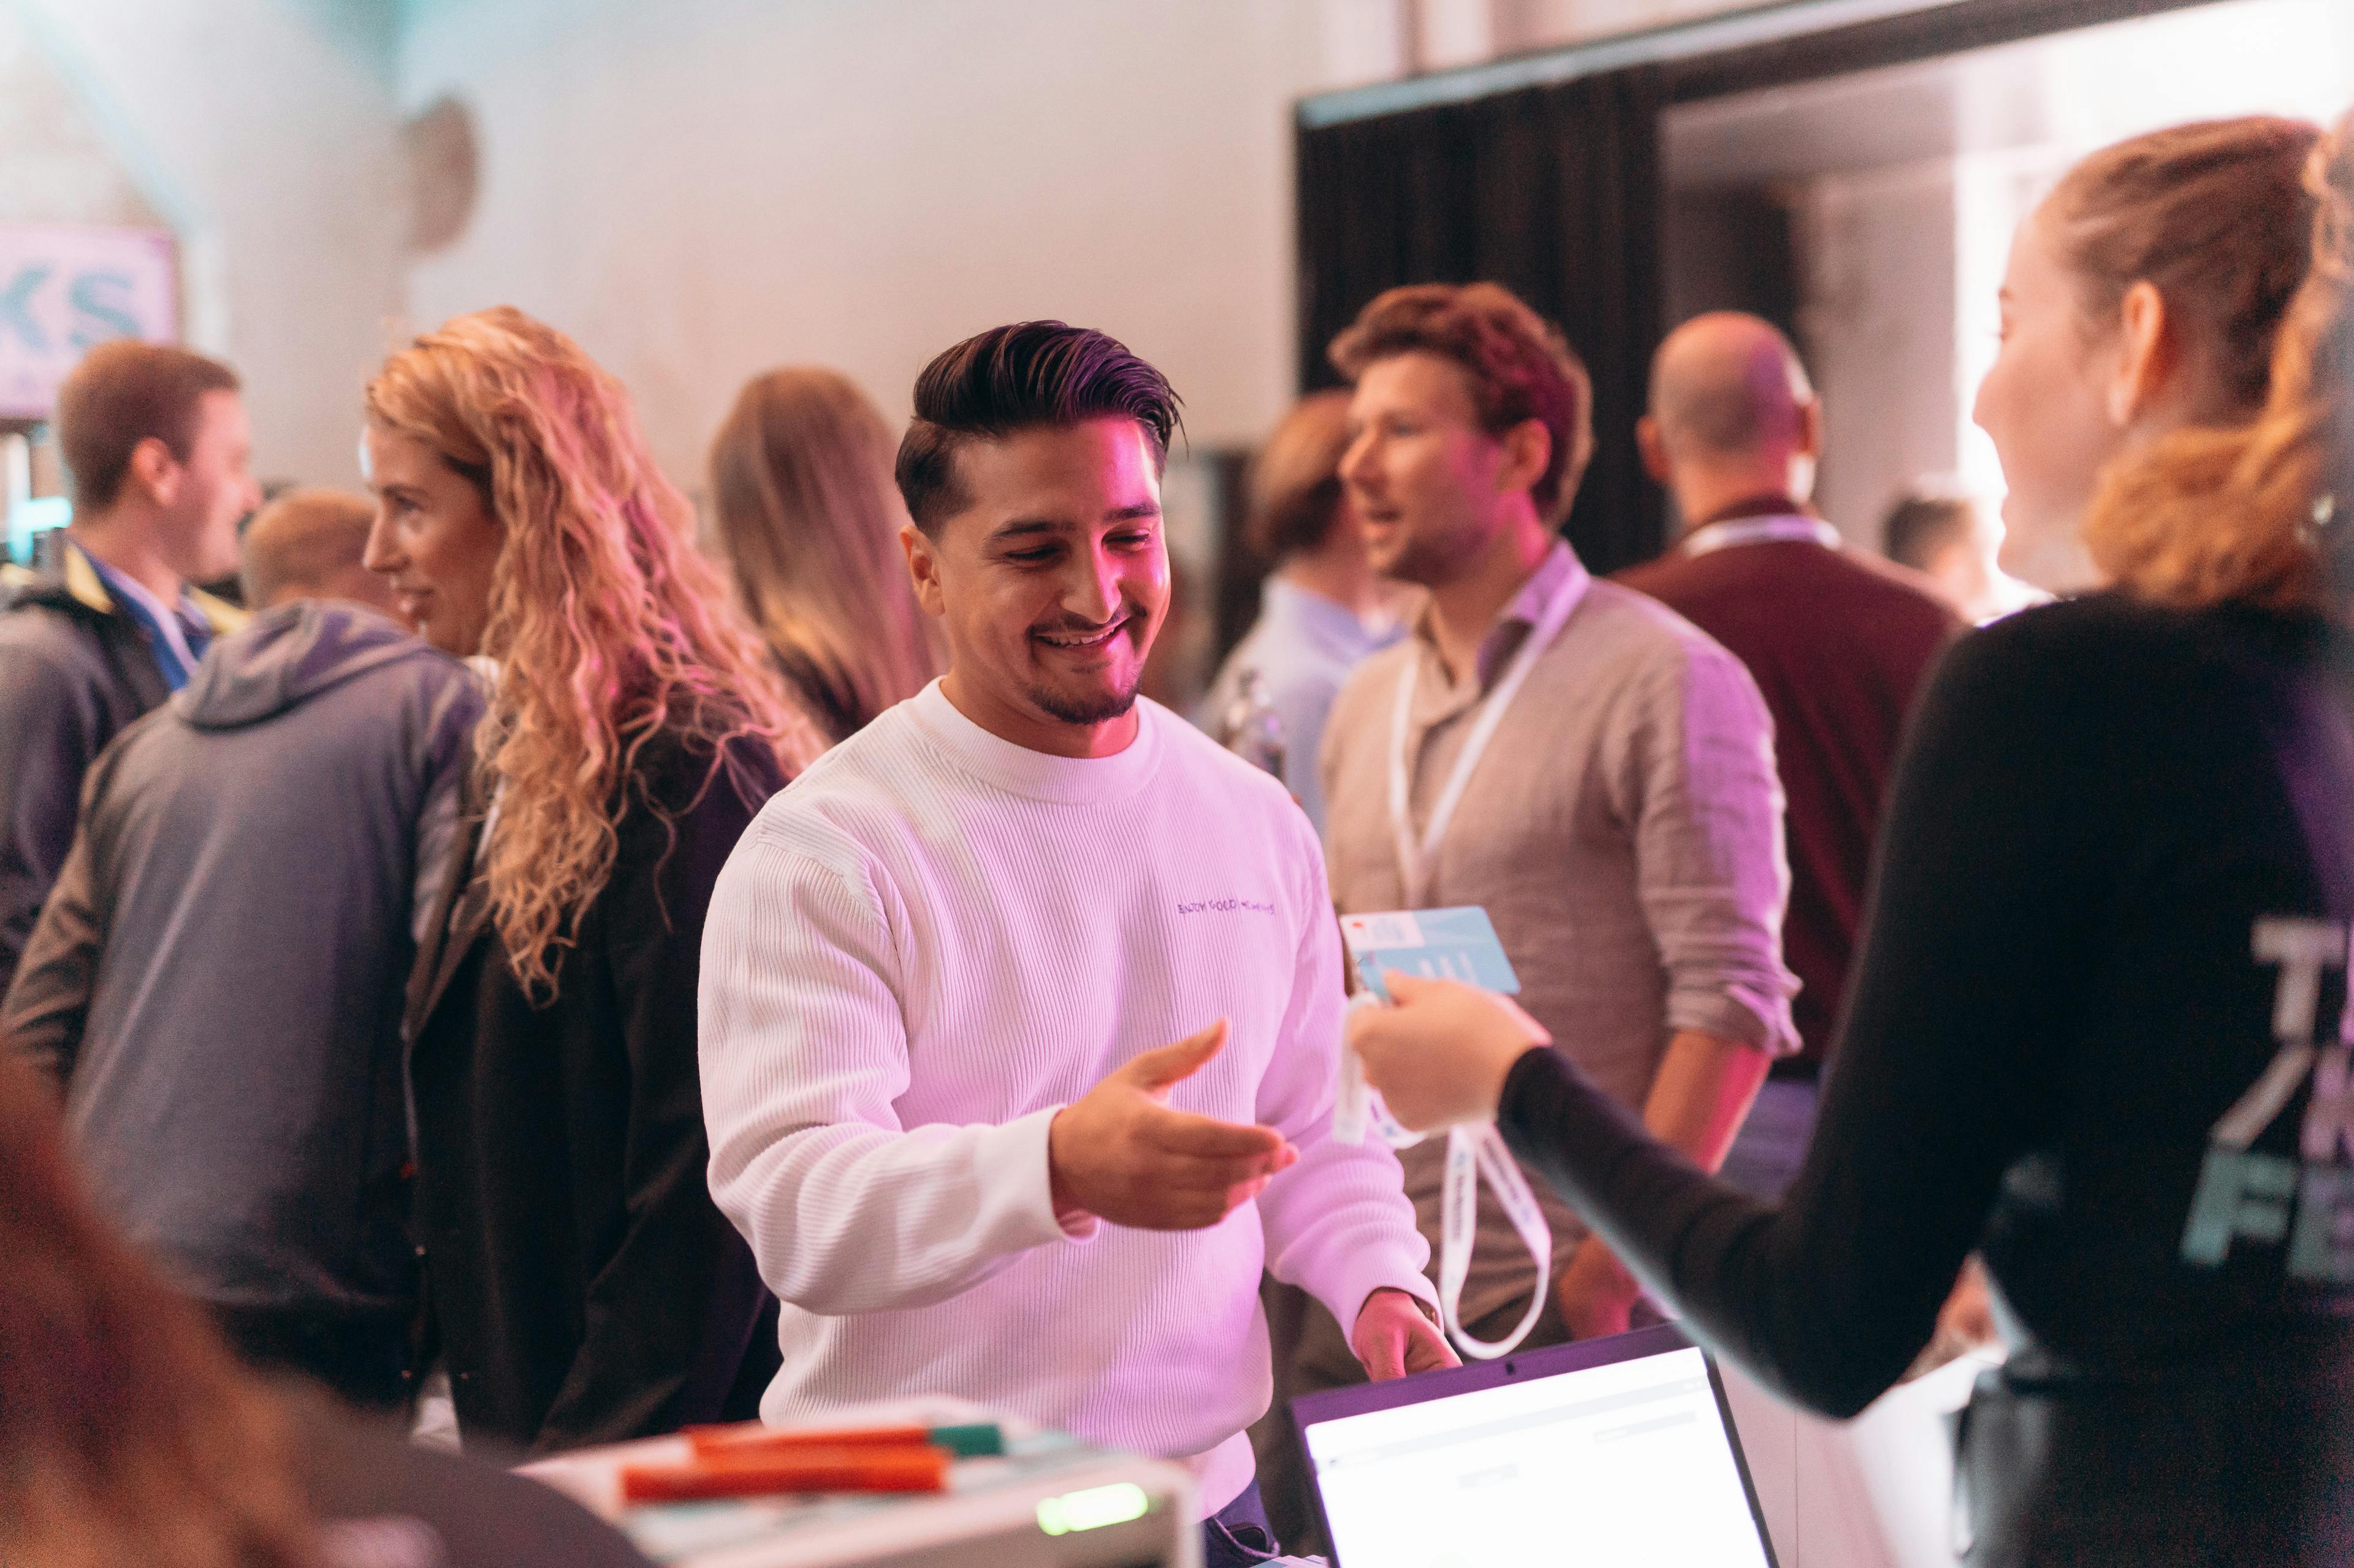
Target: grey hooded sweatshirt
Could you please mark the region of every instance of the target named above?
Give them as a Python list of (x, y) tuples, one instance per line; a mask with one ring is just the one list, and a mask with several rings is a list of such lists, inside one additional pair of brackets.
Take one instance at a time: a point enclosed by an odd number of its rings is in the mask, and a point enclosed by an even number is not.
[(376, 615), (349, 605), (313, 600), (281, 606), (214, 644), (183, 693), (123, 732), (89, 773), (77, 836), (0, 1012), (0, 1032), (63, 1083), (71, 1134), (102, 1204), (197, 1297), (220, 1307), (362, 1316), (407, 1311), (416, 1289), (407, 1224), (409, 1146), (399, 1033), (403, 992), (413, 960), (420, 868), (444, 865), (482, 698), (472, 673)]

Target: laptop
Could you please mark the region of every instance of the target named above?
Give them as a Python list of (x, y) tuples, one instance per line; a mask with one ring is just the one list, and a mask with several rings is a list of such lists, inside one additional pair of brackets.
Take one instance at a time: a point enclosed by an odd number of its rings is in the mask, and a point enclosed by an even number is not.
[(1540, 1350), (1395, 1381), (1304, 1395), (1290, 1402), (1337, 1568), (1492, 1568), (1528, 1563), (1643, 1563), (1651, 1568), (1776, 1568), (1776, 1560), (1719, 1378), (1707, 1356), (1670, 1325), (1596, 1340)]

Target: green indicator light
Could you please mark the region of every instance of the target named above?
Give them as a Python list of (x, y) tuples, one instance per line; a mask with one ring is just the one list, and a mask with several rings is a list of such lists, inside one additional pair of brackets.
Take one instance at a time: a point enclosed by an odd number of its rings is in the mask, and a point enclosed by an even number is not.
[(1043, 1500), (1036, 1507), (1041, 1531), (1051, 1536), (1108, 1527), (1144, 1517), (1150, 1510), (1150, 1499), (1141, 1488), (1130, 1482), (1090, 1489)]

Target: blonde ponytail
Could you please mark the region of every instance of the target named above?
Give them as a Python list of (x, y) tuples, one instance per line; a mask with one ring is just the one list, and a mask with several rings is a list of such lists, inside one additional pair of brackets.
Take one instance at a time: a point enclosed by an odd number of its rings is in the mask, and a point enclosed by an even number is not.
[(2286, 312), (2271, 362), (2270, 391), (2260, 415), (2243, 427), (2178, 431), (2112, 468), (2088, 515), (2084, 539), (2094, 560), (2123, 588), (2149, 601), (2193, 609), (2232, 601), (2283, 611), (2335, 609), (2341, 615), (2354, 554), (2347, 543), (2354, 514), (2354, 113), (2349, 113), (2309, 159), (2306, 183), (2317, 204), (2310, 270)]

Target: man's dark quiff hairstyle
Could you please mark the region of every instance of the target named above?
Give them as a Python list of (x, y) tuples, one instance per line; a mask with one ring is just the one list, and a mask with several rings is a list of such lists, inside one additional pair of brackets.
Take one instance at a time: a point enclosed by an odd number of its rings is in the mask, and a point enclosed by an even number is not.
[(1171, 442), (1182, 429), (1181, 400), (1160, 371), (1106, 334), (1049, 319), (999, 326), (963, 341), (936, 357), (918, 376), (914, 388), (914, 417), (896, 455), (895, 478), (912, 521), (927, 536), (937, 537), (941, 524), (969, 502), (956, 470), (956, 452), (974, 440), (999, 440), (1031, 429), (1068, 427), (1102, 418), (1130, 418), (1143, 429), (1152, 448), (1156, 470), (1164, 465)]
[(1465, 370), (1482, 426), (1497, 437), (1532, 418), (1546, 426), (1553, 448), (1544, 471), (1530, 489), (1539, 516), (1556, 528), (1565, 518), (1593, 450), (1592, 389), (1589, 373), (1562, 333), (1501, 284), (1479, 282), (1462, 285), (1432, 283), (1395, 287), (1379, 295), (1332, 341), (1329, 355), (1336, 369), (1352, 384), (1374, 363), (1411, 353), (1426, 353), (1452, 361)]

